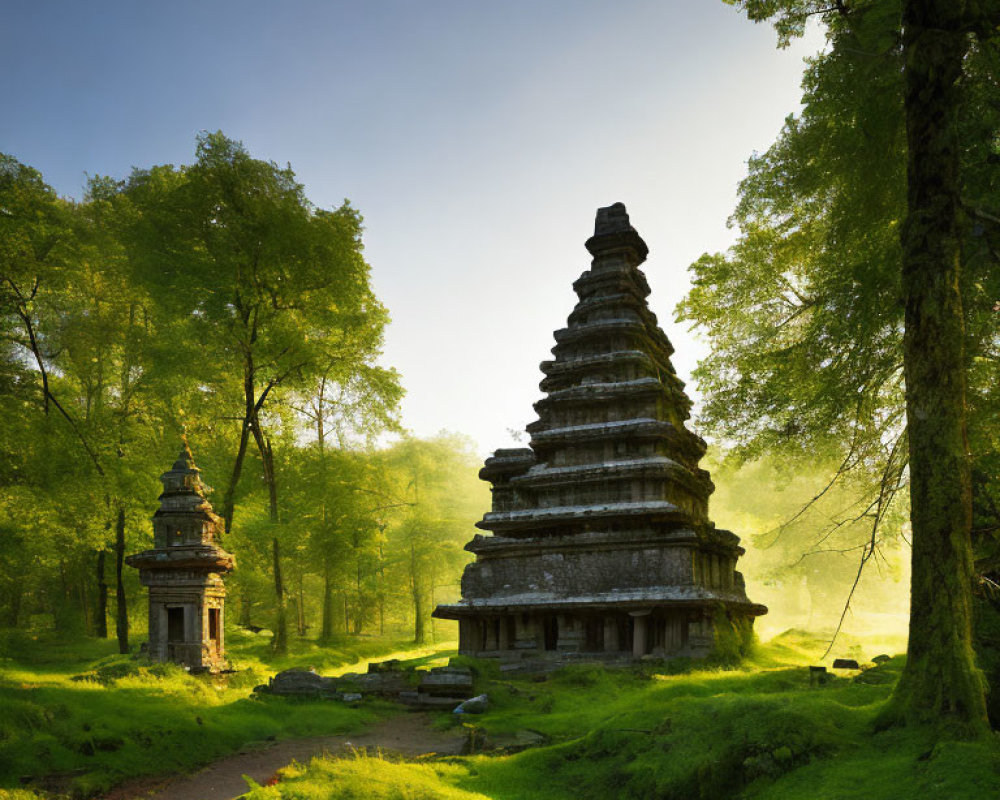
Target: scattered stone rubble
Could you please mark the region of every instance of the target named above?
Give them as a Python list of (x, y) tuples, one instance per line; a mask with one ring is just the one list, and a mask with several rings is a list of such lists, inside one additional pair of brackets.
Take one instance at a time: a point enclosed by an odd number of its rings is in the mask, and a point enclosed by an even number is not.
[(340, 699), (342, 693), (337, 691), (334, 678), (325, 677), (321, 676), (312, 669), (298, 668), (293, 668), (281, 672), (270, 678), (268, 684), (255, 687), (254, 692), (283, 696), (318, 697), (332, 699)]
[(296, 668), (283, 671), (269, 679), (268, 684), (255, 687), (255, 693), (285, 696), (308, 697), (355, 702), (367, 696), (374, 696), (395, 699), (417, 708), (455, 708), (473, 696), (473, 674), (467, 667), (457, 666), (436, 667), (426, 671), (417, 671), (403, 667), (398, 661), (370, 663), (367, 674), (349, 673), (335, 677), (323, 677), (312, 669)]

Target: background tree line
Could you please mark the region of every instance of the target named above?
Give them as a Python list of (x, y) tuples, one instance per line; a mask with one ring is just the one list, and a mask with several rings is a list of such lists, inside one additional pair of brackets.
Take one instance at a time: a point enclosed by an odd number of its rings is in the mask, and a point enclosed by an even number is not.
[(432, 603), (456, 596), (464, 542), (484, 498), (468, 442), (448, 435), (378, 447), (381, 433), (398, 432), (399, 374), (377, 364), (388, 314), (372, 291), (363, 255), (361, 215), (347, 203), (330, 211), (312, 206), (290, 168), (252, 158), (241, 144), (216, 133), (199, 136), (194, 164), (136, 169), (126, 180), (92, 177), (80, 203), (57, 196), (36, 170), (0, 154), (0, 553), (0, 617), (8, 627), (40, 624), (107, 637), (110, 617), (123, 652), (129, 648), (129, 624), (143, 619), (137, 577), (123, 567), (123, 555), (148, 546), (161, 473), (170, 466), (185, 429), (203, 473), (216, 490), (210, 499), (227, 524), (224, 546), (237, 555), (238, 569), (230, 582), (232, 610), (242, 624), (273, 629), (275, 649), (285, 650), (290, 633), (328, 638), (412, 626), (417, 642), (427, 640)]

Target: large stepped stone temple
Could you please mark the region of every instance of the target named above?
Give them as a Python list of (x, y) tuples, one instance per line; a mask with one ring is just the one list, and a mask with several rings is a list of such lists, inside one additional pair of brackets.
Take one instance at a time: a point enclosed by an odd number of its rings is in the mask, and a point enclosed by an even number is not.
[(527, 427), (531, 448), (499, 449), (486, 461), (479, 476), (492, 484), (492, 508), (476, 526), (492, 534), (478, 535), (465, 547), (477, 556), (463, 574), (461, 601), (436, 607), (435, 617), (458, 620), (461, 653), (507, 659), (584, 655), (610, 659), (708, 655), (714, 648), (719, 627), (747, 631), (753, 619), (768, 609), (747, 599), (743, 577), (734, 567), (743, 551), (735, 534), (718, 528), (708, 519), (708, 498), (714, 488), (708, 473), (697, 465), (707, 447), (702, 439), (685, 428), (691, 404), (669, 360), (674, 350), (645, 301), (651, 290), (640, 267), (649, 250), (630, 223), (625, 207), (620, 203), (598, 210), (594, 236), (586, 242), (593, 264), (573, 285), (579, 299), (565, 327), (555, 332), (554, 359), (541, 363), (543, 398), (534, 405), (539, 418)]

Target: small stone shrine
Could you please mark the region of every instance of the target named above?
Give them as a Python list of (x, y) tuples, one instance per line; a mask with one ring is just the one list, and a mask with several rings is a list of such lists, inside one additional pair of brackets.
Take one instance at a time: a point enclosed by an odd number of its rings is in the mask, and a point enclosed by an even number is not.
[(171, 469), (160, 476), (164, 489), (159, 498), (160, 507), (153, 516), (154, 548), (126, 558), (128, 564), (139, 569), (142, 585), (149, 587), (149, 657), (155, 661), (169, 661), (181, 664), (193, 670), (216, 672), (227, 668), (224, 651), (224, 609), (225, 587), (221, 576), (235, 567), (234, 557), (216, 544), (216, 535), (223, 530), (223, 520), (214, 513), (205, 495), (208, 489), (202, 482), (191, 451), (185, 438), (183, 447)]
[(717, 630), (724, 625), (729, 636), (750, 633), (753, 618), (768, 609), (747, 599), (742, 575), (734, 568), (742, 550), (737, 535), (717, 528), (708, 518), (708, 497), (715, 488), (707, 472), (697, 466), (707, 447), (702, 439), (685, 428), (691, 404), (669, 360), (674, 350), (645, 301), (651, 290), (639, 266), (648, 255), (648, 247), (632, 226), (621, 203), (597, 211), (595, 235), (586, 242), (593, 264), (573, 285), (579, 300), (565, 328), (555, 331), (554, 359), (541, 363), (543, 398), (534, 405), (539, 418), (528, 426), (530, 449), (500, 449), (487, 459), (479, 477), (492, 483), (492, 510), (476, 525), (492, 535), (477, 535), (465, 548), (477, 556), (463, 574), (461, 601), (435, 609), (436, 617), (459, 620), (460, 653), (506, 660), (583, 655), (606, 659), (708, 655), (714, 649)]

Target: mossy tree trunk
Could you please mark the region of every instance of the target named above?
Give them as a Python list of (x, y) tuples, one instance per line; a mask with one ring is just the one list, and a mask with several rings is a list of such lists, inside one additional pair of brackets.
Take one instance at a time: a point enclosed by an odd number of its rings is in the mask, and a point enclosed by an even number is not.
[(983, 682), (975, 665), (971, 639), (971, 583), (974, 569), (971, 545), (971, 487), (965, 415), (964, 326), (959, 280), (960, 264), (959, 225), (960, 182), (956, 124), (959, 80), (967, 47), (963, 0), (906, 0), (904, 7), (905, 103), (908, 152), (908, 215), (902, 231), (905, 314), (904, 363), (909, 450), (912, 536), (912, 576), (908, 660), (888, 713), (890, 720), (941, 724), (964, 736), (987, 730)]

